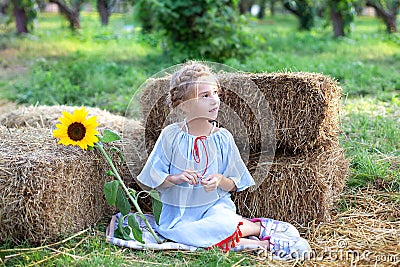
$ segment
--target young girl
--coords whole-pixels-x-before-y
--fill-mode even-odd
[[[292,224],[265,218],[256,218],[248,220],[236,214],[236,208],[230,197],[230,191],[241,191],[253,185],[254,181],[242,160],[231,133],[226,129],[216,127],[215,123],[220,105],[218,81],[206,65],[195,62],[189,62],[172,75],[170,82],[169,102],[171,108],[183,111],[186,117],[184,121],[171,124],[163,129],[142,171],[137,178],[143,184],[159,191],[163,206],[157,231],[166,238],[179,243],[206,248],[219,247],[226,251],[237,246],[248,245],[256,245],[269,250],[280,259],[290,259],[304,256],[310,249],[308,242],[299,236],[297,229]],[[251,235],[259,238],[248,239]]]

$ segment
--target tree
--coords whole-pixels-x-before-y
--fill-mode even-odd
[[[274,16],[276,12],[276,2],[277,4],[278,0],[271,0],[269,1],[270,3],[270,12],[272,16]]]
[[[108,25],[109,21],[109,17],[111,16],[111,9],[113,8],[117,1],[115,0],[97,0],[97,10],[98,10],[101,21],[101,23],[103,26]]]
[[[180,60],[187,58],[207,59],[219,61],[220,62],[228,58],[234,57],[241,58],[252,49],[254,45],[249,33],[243,31],[243,18],[239,16],[237,9],[238,8],[235,0],[221,0],[217,1],[203,0],[153,0],[152,3],[154,17],[157,25],[162,31],[166,38],[165,49]]]
[[[137,0],[135,3],[133,10],[134,10],[134,16],[140,21],[142,28],[143,33],[148,33],[152,31],[156,26],[156,18],[155,13],[157,9],[157,5],[152,1],[142,0]]]
[[[382,19],[386,26],[386,29],[388,33],[393,33],[398,31],[397,26],[397,15],[399,11],[400,7],[400,0],[367,0],[365,5],[372,7],[376,12],[378,16]]]
[[[265,17],[266,1],[267,0],[261,0],[259,1],[260,9],[258,13],[257,16],[258,19],[263,19]]]
[[[61,13],[67,18],[70,24],[70,28],[73,30],[79,29],[80,27],[80,10],[84,0],[49,0],[49,2],[57,4]]]
[[[313,1],[309,0],[283,0],[283,4],[285,8],[297,17],[299,21],[299,29],[302,30],[309,30],[314,26],[315,20],[315,10],[313,6]]]
[[[240,14],[244,14],[250,12],[251,8],[256,1],[254,0],[239,0],[238,2],[238,6]]]
[[[354,6],[354,0],[329,0],[329,8],[330,18],[332,22],[335,37],[345,36],[350,30],[351,23],[353,23],[356,14]]]
[[[36,17],[37,17],[38,9],[35,0],[12,0],[11,2],[12,12],[15,20],[17,32],[19,34],[26,33],[30,32],[33,28],[33,23]]]

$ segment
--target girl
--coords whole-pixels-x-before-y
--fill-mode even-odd
[[[223,128],[216,127],[215,123],[220,105],[218,81],[206,65],[195,62],[188,62],[179,70],[173,74],[170,81],[169,104],[171,108],[182,110],[186,117],[182,122],[170,124],[163,129],[142,171],[138,177],[139,182],[151,188],[155,188],[159,191],[163,206],[157,230],[161,235],[173,241],[189,245],[206,248],[218,247],[226,251],[237,246],[250,245],[258,246],[269,250],[280,259],[288,259],[302,257],[311,249],[308,242],[300,236],[296,228],[292,224],[265,218],[256,218],[248,220],[236,214],[236,208],[230,197],[230,191],[241,191],[255,184],[241,157],[230,132]],[[259,238],[248,239],[251,235]]]

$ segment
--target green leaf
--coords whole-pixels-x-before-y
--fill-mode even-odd
[[[106,175],[111,176],[115,176],[114,172],[111,170],[107,170],[106,173]]]
[[[143,239],[142,238],[142,231],[137,220],[136,215],[131,213],[131,214],[128,215],[128,225],[131,227],[133,235],[136,241],[138,241],[142,243],[144,243]]]
[[[106,143],[108,143],[119,140],[121,139],[118,133],[115,132],[111,130],[107,129],[105,129],[103,133],[103,137],[101,137],[99,138],[101,142]]]
[[[118,226],[117,230],[115,234],[116,237],[119,238],[126,240],[131,240],[134,239],[130,236],[131,230],[129,226],[124,226],[123,222],[124,222],[126,216],[121,216],[119,220]]]
[[[117,194],[119,183],[119,182],[115,180],[113,181],[112,181],[105,183],[104,187],[104,191],[105,195],[107,201],[110,206],[114,206],[116,202]]]
[[[116,200],[116,205],[118,209],[124,216],[128,214],[129,213],[131,209],[131,205],[130,205],[128,200],[125,194],[121,188],[118,188]]]
[[[148,192],[152,198],[152,209],[155,219],[156,223],[159,224],[159,219],[161,214],[162,208],[162,203],[160,199],[159,193],[155,190],[152,190]]]
[[[112,152],[117,152],[119,156],[121,161],[120,164],[123,164],[124,162],[124,157],[122,151],[118,148],[113,146],[113,148],[112,146],[109,150]]]

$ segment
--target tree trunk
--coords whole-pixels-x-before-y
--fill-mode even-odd
[[[97,7],[100,17],[101,20],[101,24],[104,26],[108,25],[109,21],[109,18],[111,14],[107,1],[108,0],[97,0]]]
[[[331,4],[330,11],[330,16],[332,23],[334,32],[334,36],[337,37],[345,36],[344,27],[343,18],[341,13],[336,11],[335,7]]]
[[[389,10],[385,10],[382,6],[372,1],[368,1],[367,0],[366,5],[372,7],[376,12],[378,16],[382,19],[386,26],[386,29],[388,33],[393,33],[398,31],[397,26],[397,14],[400,7],[400,1],[398,1],[394,2],[392,6]]]
[[[384,18],[384,19],[386,26],[387,32],[389,33],[393,33],[398,32],[397,25],[397,17],[396,15],[392,15],[390,16]]]
[[[266,1],[267,0],[261,0],[260,3],[260,9],[257,15],[258,20],[259,19],[263,19],[265,17]]]
[[[276,12],[276,0],[270,0],[270,10],[271,16],[274,16]]]
[[[241,14],[245,14],[247,10],[246,9],[245,2],[243,1],[239,1],[238,7],[239,9],[239,13]]]
[[[15,18],[16,25],[17,31],[18,34],[27,33],[28,33],[26,12],[22,6],[21,8],[20,1],[16,0],[13,0],[13,14]]]
[[[49,0],[49,2],[56,3],[59,8],[60,12],[67,18],[70,24],[70,28],[73,30],[80,29],[80,13],[79,15],[80,7],[83,2],[83,0],[77,1],[74,6],[70,7],[62,0]]]
[[[1,5],[0,6],[0,12],[5,15],[7,14],[7,11],[9,7],[9,3],[5,3]]]
[[[244,14],[248,12],[250,12],[252,6],[254,2],[253,0],[240,0],[239,3],[239,12],[240,14]]]

